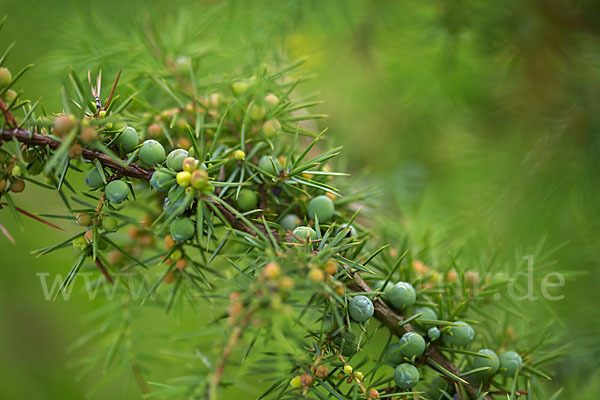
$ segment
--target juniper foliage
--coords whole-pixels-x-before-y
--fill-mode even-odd
[[[122,374],[130,375],[146,398],[219,398],[233,384],[259,398],[375,399],[380,398],[465,399],[540,398],[540,382],[551,379],[544,367],[564,350],[552,339],[550,323],[543,332],[516,336],[509,328],[513,319],[529,320],[526,312],[506,293],[507,276],[466,270],[457,259],[445,271],[418,261],[409,241],[396,239],[389,246],[374,221],[373,189],[333,167],[342,149],[325,145],[326,129],[319,130],[315,122],[325,116],[311,111],[320,101],[298,89],[308,76],[302,61],[286,61],[284,57],[239,66],[233,71],[206,70],[212,59],[202,46],[188,45],[182,56],[173,56],[172,36],[141,28],[130,55],[142,55],[143,62],[109,77],[97,70],[71,70],[62,94],[62,109],[51,113],[16,89],[30,65],[15,73],[0,87],[2,206],[17,218],[33,218],[55,229],[64,220],[80,224],[81,231],[59,243],[34,251],[40,256],[73,246],[76,256],[59,291],[67,290],[82,270],[97,271],[93,287],[110,286],[105,305],[89,318],[94,328],[73,346],[89,346],[96,349],[78,363],[82,376],[100,365],[107,376],[89,395]],[[149,307],[154,312],[190,312],[199,307],[198,329],[160,343],[161,352],[141,352],[132,320]],[[58,193],[64,204],[64,214],[37,213],[19,208],[18,195],[33,184]],[[483,347],[501,355],[512,349],[522,358],[522,366],[492,368],[485,362],[495,359]],[[149,376],[152,363],[184,366],[180,377]],[[350,311],[355,296],[366,296],[374,306],[372,319],[367,311]],[[312,206],[310,200],[322,195],[335,206],[333,215]],[[423,338],[424,350],[409,350],[407,333]],[[394,292],[399,281],[416,291],[416,300]],[[401,364],[418,375],[395,378],[394,369]],[[155,149],[141,150],[151,140],[157,141],[169,159]],[[240,377],[248,374],[261,385],[244,387]],[[123,139],[135,129],[132,147]],[[201,342],[204,336],[220,337],[216,342]],[[74,182],[85,178],[87,189]],[[0,226],[5,236],[11,240],[10,232]],[[11,48],[0,59],[1,68]]]

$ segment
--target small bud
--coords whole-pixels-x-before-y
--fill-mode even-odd
[[[90,226],[92,222],[92,220],[91,216],[87,213],[78,213],[76,216],[76,220],[79,225],[84,226]]]
[[[316,283],[323,282],[325,276],[322,270],[317,268],[313,268],[309,273],[309,277],[311,281]]]
[[[196,189],[201,190],[205,188],[207,186],[208,182],[208,174],[205,170],[201,169],[199,169],[192,172],[190,180],[192,186]]]
[[[86,143],[90,143],[96,140],[97,138],[97,134],[96,130],[92,127],[88,126],[81,131],[81,138],[82,142]]]
[[[105,110],[100,110],[98,114],[100,118],[104,118],[106,115],[107,114]],[[111,125],[112,127],[112,124]]]
[[[4,95],[4,98],[7,104],[9,104],[13,102],[18,96],[18,93],[15,91],[11,89],[10,89],[6,91]]]
[[[234,159],[239,161],[244,160],[246,155],[244,151],[240,150],[237,150],[233,152],[233,157]]]
[[[25,182],[23,179],[19,179],[12,183],[11,182],[10,188],[9,188],[11,192],[16,193],[20,193],[24,191],[25,187]]]
[[[457,272],[453,269],[449,271],[448,272],[446,275],[446,281],[449,283],[454,283],[458,281],[458,277]]]
[[[275,262],[269,262],[264,268],[263,273],[265,277],[269,280],[273,280],[278,279],[281,274],[281,269],[279,265]]]
[[[279,103],[279,99],[276,95],[272,94],[267,94],[269,95],[265,96],[265,102],[266,102],[271,105],[276,105]]]
[[[84,235],[84,238],[87,243],[90,244],[93,242],[93,230],[87,230]]]
[[[262,127],[264,135],[268,138],[272,138],[278,135],[279,132],[281,128],[281,125],[279,121],[275,119],[273,119],[265,122]]]
[[[72,145],[69,150],[69,156],[71,159],[75,159],[81,157],[83,151],[82,146],[76,143]]]
[[[148,138],[153,139],[159,138],[161,136],[163,132],[162,127],[158,124],[155,123],[148,126],[147,130],[147,134]]]
[[[182,258],[183,256],[183,254],[181,250],[180,249],[176,249],[171,255],[170,258],[174,261],[176,261]]]
[[[180,258],[182,259],[177,260],[175,266],[180,270],[184,270],[186,267],[187,269],[188,264],[187,260],[183,259],[185,258]]]
[[[236,82],[232,83],[231,88],[234,94],[238,96],[245,94],[247,91],[249,86],[247,82],[241,81]]]
[[[165,236],[164,241],[164,245],[166,250],[169,251],[173,249],[176,243],[170,234],[169,234]]]
[[[78,237],[72,241],[73,247],[74,247],[76,251],[82,251],[86,249],[88,244],[87,243],[84,237]]]
[[[7,186],[7,181],[4,179],[0,179],[0,192],[4,192]]]
[[[74,116],[66,115],[62,115],[57,117],[53,125],[53,131],[56,136],[62,137],[68,134],[73,128],[75,124]]]
[[[177,173],[176,178],[177,182],[180,186],[185,187],[189,186],[191,181],[191,176],[190,172],[186,171],[180,171],[182,172]]]
[[[338,270],[338,266],[336,262],[333,260],[331,259],[327,261],[327,262],[324,269],[326,273],[330,275],[334,275],[337,271]]]
[[[2,67],[4,68],[0,68],[0,87],[3,86],[7,86],[11,83],[12,79],[12,75],[9,69]]]
[[[480,278],[479,273],[475,271],[467,271],[465,274],[465,283],[467,287],[471,288],[475,288],[478,286]]]
[[[294,282],[292,278],[288,277],[282,277],[279,282],[279,289],[285,292],[292,290],[294,286]]]
[[[254,121],[259,121],[263,119],[266,115],[266,110],[264,106],[254,105],[249,110],[250,119]]]
[[[302,385],[300,376],[294,376],[290,381],[290,386],[295,389],[297,389],[301,387]]]
[[[379,399],[380,394],[379,393],[375,388],[369,390],[368,399],[371,400],[375,400]]]
[[[164,280],[165,283],[172,283],[175,277],[173,271],[171,271],[167,273],[163,280]]]
[[[313,380],[312,376],[307,373],[305,373],[301,375],[300,380],[302,386],[305,387],[309,387],[312,385],[313,381]]]
[[[192,157],[186,157],[183,162],[182,165],[183,170],[191,173],[192,172],[198,167],[199,161]]]
[[[353,371],[353,369],[351,365],[348,364],[344,366],[343,369],[344,374],[349,375],[351,375]]]
[[[327,377],[329,372],[327,367],[322,365],[321,365],[316,368],[316,376],[321,379],[323,379]]]
[[[355,377],[360,381],[362,381],[364,378],[364,374],[360,371],[356,371],[354,374]]]

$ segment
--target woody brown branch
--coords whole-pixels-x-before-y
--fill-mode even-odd
[[[139,166],[135,164],[126,165],[101,152],[83,146],[82,151],[82,157],[90,161],[97,160],[105,167],[109,168],[119,175],[149,181],[154,171]],[[52,149],[56,149],[60,146],[61,142],[48,136],[31,132],[21,129],[14,129],[4,130],[0,132],[0,141],[9,141],[14,139],[28,146],[46,146]],[[250,234],[256,234],[255,230],[248,226],[220,203],[211,201],[211,205],[218,209],[223,218],[235,229],[243,231]],[[258,226],[258,229],[264,230],[264,226]]]

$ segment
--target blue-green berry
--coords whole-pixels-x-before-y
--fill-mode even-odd
[[[428,329],[427,333],[428,337],[432,340],[438,340],[441,334],[438,328],[436,327],[432,327]]]
[[[244,212],[252,210],[256,208],[258,201],[258,197],[254,191],[249,189],[241,189],[236,201],[236,203],[240,211]]]
[[[357,236],[357,232],[354,226],[346,224],[342,224],[339,229],[338,232],[346,231],[347,232],[345,236],[346,238],[351,237],[353,238]]]
[[[297,215],[293,214],[289,214],[287,215],[281,219],[280,224],[283,229],[287,232],[287,231],[291,231],[295,229],[301,221]]]
[[[500,362],[498,357],[496,353],[492,350],[488,349],[480,349],[478,353],[489,357],[481,357],[475,356],[473,360],[473,367],[476,369],[485,367],[490,368],[486,371],[482,371],[481,374],[483,376],[490,376],[495,374],[498,370],[500,366]]]
[[[98,168],[91,168],[86,175],[85,179],[85,183],[88,187],[93,188],[99,188],[103,186],[104,184],[102,177],[97,169]]]
[[[457,325],[449,326],[449,331],[443,333],[443,340],[446,345],[461,346],[465,346],[472,342],[474,338],[474,331],[472,327],[467,323],[463,321],[456,321],[455,324]]]
[[[106,198],[112,203],[119,204],[126,200],[129,194],[129,189],[128,184],[121,180],[115,180],[110,182],[106,185],[105,192]]]
[[[123,148],[124,152],[129,152],[133,150],[139,143],[139,134],[135,129],[131,127],[127,127],[119,136],[117,140],[117,145]]]
[[[163,192],[167,192],[171,186],[175,183],[175,177],[168,173],[159,170],[154,172],[151,177],[150,182],[152,188],[158,191]]]
[[[374,312],[374,308],[373,304],[371,300],[365,296],[360,295],[352,298],[349,303],[348,308],[349,314],[352,319],[358,322],[365,322],[373,316]]]
[[[309,218],[312,219],[318,218],[319,223],[324,223],[329,221],[333,217],[335,209],[332,201],[328,196],[320,195],[310,200],[307,209]]]
[[[145,165],[153,166],[164,161],[165,157],[165,151],[162,145],[158,141],[152,140],[146,140],[142,145],[139,151],[139,158]]]
[[[281,164],[277,158],[266,155],[260,158],[258,165],[260,169],[272,175],[278,176],[279,172],[282,168]]]
[[[407,332],[402,337],[398,343],[391,344],[386,350],[386,357],[388,361],[394,364],[399,364],[406,358],[418,357],[424,353],[426,346],[425,341],[422,336],[415,332]]]
[[[522,365],[522,360],[521,356],[517,353],[513,351],[507,351],[502,354],[499,359],[499,366],[502,373],[505,377],[514,377],[516,372],[521,369]]]
[[[195,230],[194,224],[191,219],[184,217],[180,217],[173,220],[170,225],[170,233],[173,239],[177,242],[182,242],[187,240],[193,237]]]
[[[188,157],[188,152],[183,149],[175,149],[168,154],[166,161],[167,167],[173,170],[177,171],[181,171],[183,168],[183,163],[184,159]]]
[[[306,241],[308,237],[311,241],[316,240],[317,236],[315,230],[310,227],[306,226],[300,226],[296,228],[295,228],[293,232],[294,234],[304,241]],[[294,243],[299,241],[295,238],[293,238]]]
[[[422,315],[416,319],[417,324],[420,319],[427,320],[437,320],[438,318],[437,313],[432,308],[428,307],[420,307],[416,308],[413,314],[417,314],[421,313],[424,315]]]
[[[413,287],[410,283],[406,282],[399,282],[393,285],[389,284],[386,286],[384,298],[394,307],[398,309],[403,309],[411,306],[415,303],[416,299],[416,293]]]
[[[417,368],[411,364],[406,363],[402,363],[395,368],[394,373],[394,380],[396,384],[400,389],[405,390],[409,390],[413,387],[419,382],[420,376],[419,372]]]

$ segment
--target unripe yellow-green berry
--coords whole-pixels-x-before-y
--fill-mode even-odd
[[[266,110],[264,106],[257,105],[253,105],[250,109],[249,111],[250,119],[254,121],[259,121],[263,119],[266,115]]]
[[[12,80],[12,75],[9,69],[3,67],[1,68],[0,69],[0,86],[6,86],[10,84]]]
[[[267,94],[269,95],[265,96],[265,102],[266,102],[271,105],[276,105],[279,103],[279,99],[276,95],[272,94]]]
[[[234,94],[238,96],[245,94],[247,91],[249,86],[247,82],[241,81],[236,82],[232,83],[231,88]]]
[[[190,172],[184,171],[182,171],[177,173],[176,178],[177,182],[180,186],[185,187],[189,186],[191,182],[191,176]]]
[[[301,382],[300,376],[294,376],[290,381],[290,386],[295,389],[301,388],[302,385]]]
[[[233,152],[233,158],[236,160],[240,161],[244,160],[246,155],[244,151],[240,150],[237,150]]]
[[[13,102],[18,96],[18,93],[15,91],[11,89],[8,89],[3,96],[5,101],[9,104]]]
[[[191,174],[191,179],[190,181],[192,186],[196,189],[201,190],[205,188],[208,184],[209,179],[208,178],[208,174],[205,170],[201,169],[200,169],[193,171]]]
[[[281,129],[281,123],[276,119],[266,121],[263,125],[263,131],[264,135],[268,138],[271,138],[276,137]]]
[[[79,225],[84,226],[90,226],[92,222],[92,219],[89,213],[78,213],[76,216],[76,220]]]
[[[78,251],[82,251],[86,249],[88,245],[84,237],[78,237],[72,241],[73,247]]]

